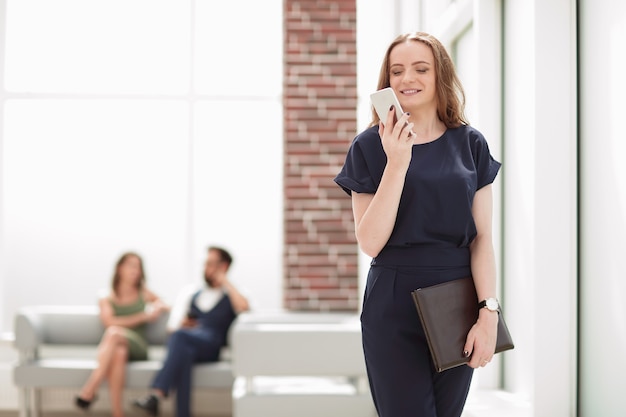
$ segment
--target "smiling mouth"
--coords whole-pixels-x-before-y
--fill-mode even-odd
[[[422,90],[412,89],[410,90],[402,90],[401,93],[406,95],[419,93]]]

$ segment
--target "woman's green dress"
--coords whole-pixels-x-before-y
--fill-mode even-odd
[[[146,360],[148,356],[148,345],[145,334],[146,330],[146,324],[144,323],[134,327],[125,329],[126,337],[128,341],[129,351],[129,361]],[[141,295],[136,302],[128,305],[118,305],[110,301],[111,304],[114,311],[115,316],[126,316],[136,314],[144,311],[145,307],[145,302]]]

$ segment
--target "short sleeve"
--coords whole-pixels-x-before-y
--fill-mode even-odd
[[[378,188],[386,160],[378,134],[376,126],[375,130],[369,129],[356,137],[352,143],[347,153],[344,165],[339,173],[333,180],[350,196],[352,192],[374,194]]]
[[[477,175],[477,190],[482,188],[487,185],[493,183],[502,164],[494,159],[490,152],[488,144],[484,137],[479,132],[475,131],[476,134],[472,148],[472,152]]]

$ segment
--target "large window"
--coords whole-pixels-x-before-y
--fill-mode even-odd
[[[276,308],[281,306],[282,110],[282,2],[246,0],[228,3],[205,0],[0,0],[0,156],[0,216],[2,232],[0,306],[0,331],[11,330],[14,309],[27,304],[91,304],[100,290],[108,288],[115,260],[126,250],[138,251],[144,258],[149,286],[170,301],[182,284],[200,279],[207,244],[220,244],[232,249],[235,259],[233,274],[253,295],[257,307]]]

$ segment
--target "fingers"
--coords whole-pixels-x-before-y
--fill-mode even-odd
[[[405,130],[408,126],[410,124],[408,120],[411,114],[407,112],[402,114],[400,118],[396,120],[396,115],[395,106],[391,105],[384,124],[386,126],[392,126],[395,131],[399,126],[399,133]],[[412,123],[409,131],[413,127]]]
[[[474,341],[473,337],[470,336],[472,335],[468,335],[468,337],[464,346],[463,355],[464,357],[468,358],[472,355],[473,351]]]
[[[486,354],[486,352],[480,352],[480,348],[477,352],[473,350],[473,343],[468,342],[464,348],[463,356],[470,359],[468,365],[473,368],[485,367],[492,361],[493,355]]]
[[[400,119],[396,119],[396,110],[394,105],[391,105],[387,114],[385,121],[379,120],[379,133],[382,138],[384,136],[385,126],[389,128],[392,133],[398,137],[398,139],[412,140],[416,134],[412,130],[414,124],[409,121],[410,113],[406,112],[401,115]]]
[[[473,368],[486,367],[491,361],[492,357],[483,357],[477,356],[476,358],[472,358],[468,364],[469,366]]]
[[[406,122],[402,130],[401,137],[405,138],[408,141],[412,141],[415,134],[412,129],[414,127],[414,123],[410,122],[411,123]]]
[[[388,126],[394,126],[394,124],[396,121],[396,115],[395,106],[393,105],[391,105],[389,109],[385,123]]]
[[[413,139],[413,131],[414,123],[409,121],[410,113],[404,113],[398,121],[394,124],[393,132],[394,136],[397,135],[398,139],[402,139],[406,140]]]

